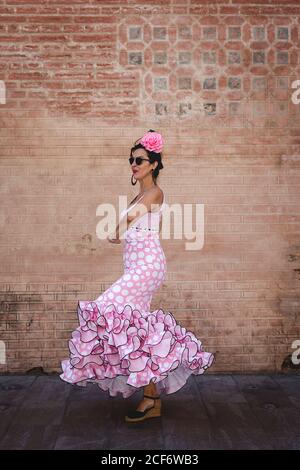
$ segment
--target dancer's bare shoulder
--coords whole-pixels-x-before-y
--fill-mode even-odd
[[[157,186],[155,186],[155,187],[151,189],[152,193],[153,203],[161,204],[163,202],[164,194],[162,190],[162,189]]]

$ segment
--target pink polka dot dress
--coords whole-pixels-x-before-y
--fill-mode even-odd
[[[150,306],[153,295],[166,278],[166,258],[159,239],[159,229],[160,219],[166,204],[163,202],[158,211],[146,213],[137,219],[126,231],[123,238],[123,275],[95,300],[79,300],[77,310],[79,324],[69,341],[69,349],[70,357],[61,362],[63,373],[59,376],[64,381],[84,387],[88,382],[97,383],[99,387],[113,397],[119,394],[126,398],[153,381],[160,394],[171,394],[182,388],[191,374],[200,375],[214,362],[214,355],[204,350],[200,340],[190,331],[178,323],[172,313],[161,308],[151,311]],[[122,218],[128,212],[129,208],[120,213]]]

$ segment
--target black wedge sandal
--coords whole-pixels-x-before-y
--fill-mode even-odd
[[[128,422],[137,422],[142,421],[149,418],[156,417],[160,417],[161,415],[161,403],[160,396],[152,396],[144,395],[144,398],[149,398],[154,400],[154,405],[153,405],[149,408],[148,408],[143,411],[135,410],[131,412],[125,416],[125,421]]]

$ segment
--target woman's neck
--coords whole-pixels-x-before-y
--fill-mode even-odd
[[[142,193],[149,190],[150,189],[156,185],[154,183],[146,184],[140,183],[140,193]]]

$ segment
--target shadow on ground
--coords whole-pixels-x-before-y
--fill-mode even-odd
[[[162,396],[162,417],[149,419],[141,423],[126,423],[123,418],[128,410],[134,409],[142,396],[142,390],[138,390],[131,398],[111,397],[96,385],[90,384],[86,387],[80,387],[63,382],[58,375],[0,375],[0,449],[97,449],[114,450],[121,449],[190,450],[213,449],[300,449],[300,375],[271,374],[265,375],[215,375],[191,376],[183,388],[174,394]]]

